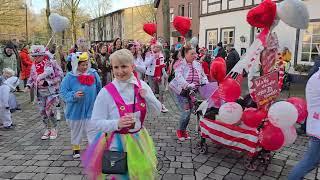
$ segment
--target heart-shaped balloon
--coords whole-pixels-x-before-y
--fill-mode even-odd
[[[148,34],[151,36],[153,36],[157,31],[157,25],[153,23],[147,23],[143,25],[143,30]]]
[[[185,36],[188,32],[190,30],[191,24],[191,20],[187,17],[180,16],[176,16],[173,21],[173,25],[178,32],[183,36]]]
[[[56,13],[51,13],[49,17],[49,23],[52,30],[52,31],[56,33],[64,31],[69,25],[69,19]]]
[[[252,26],[260,28],[270,28],[274,22],[276,15],[277,7],[276,9],[276,4],[270,0],[265,0],[257,6],[253,8],[248,12],[247,17],[247,22]]]

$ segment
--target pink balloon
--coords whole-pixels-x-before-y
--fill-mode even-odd
[[[296,128],[293,126],[292,126],[289,128],[282,129],[282,131],[284,135],[284,142],[285,140],[284,145],[286,146],[290,145],[294,143],[297,137]]]
[[[305,100],[301,98],[295,97],[290,97],[292,98],[287,99],[287,103],[288,102],[294,105],[298,111],[298,118],[297,122],[302,124],[304,122],[308,115],[307,106],[307,104]]]

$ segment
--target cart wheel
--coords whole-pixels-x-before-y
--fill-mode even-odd
[[[197,149],[201,149],[202,146],[200,140],[198,143],[197,141],[196,147]]]
[[[206,154],[208,151],[208,147],[206,143],[203,143],[203,145],[204,146],[200,147],[199,152],[201,154]]]
[[[271,153],[267,153],[263,155],[264,163],[265,164],[269,164],[269,161],[270,163],[272,156],[271,158]]]
[[[245,167],[247,170],[254,171],[257,169],[258,165],[258,163],[254,160],[251,159],[253,158],[246,158],[245,161]]]

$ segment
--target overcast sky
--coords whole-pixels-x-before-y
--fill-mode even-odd
[[[134,6],[136,6],[140,4],[141,0],[112,0],[112,10],[110,11],[113,11],[124,8]],[[40,13],[41,9],[45,8],[46,4],[44,3],[47,1],[43,0],[30,0],[28,1],[32,1],[32,7],[31,7],[36,13]],[[93,1],[95,0],[91,0]],[[80,2],[81,4],[81,1]]]

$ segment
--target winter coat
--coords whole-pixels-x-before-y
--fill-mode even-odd
[[[17,74],[17,58],[14,52],[10,57],[5,56],[4,50],[2,47],[0,50],[0,73],[2,73],[2,70],[5,68],[10,68],[16,72]]]
[[[237,63],[240,59],[240,57],[237,51],[233,48],[232,48],[228,54],[227,57],[226,62],[227,68],[227,72],[228,74]]]
[[[23,80],[28,79],[30,75],[31,69],[33,62],[30,57],[28,50],[25,48],[21,50],[19,54],[21,59],[21,68],[20,79]]]

